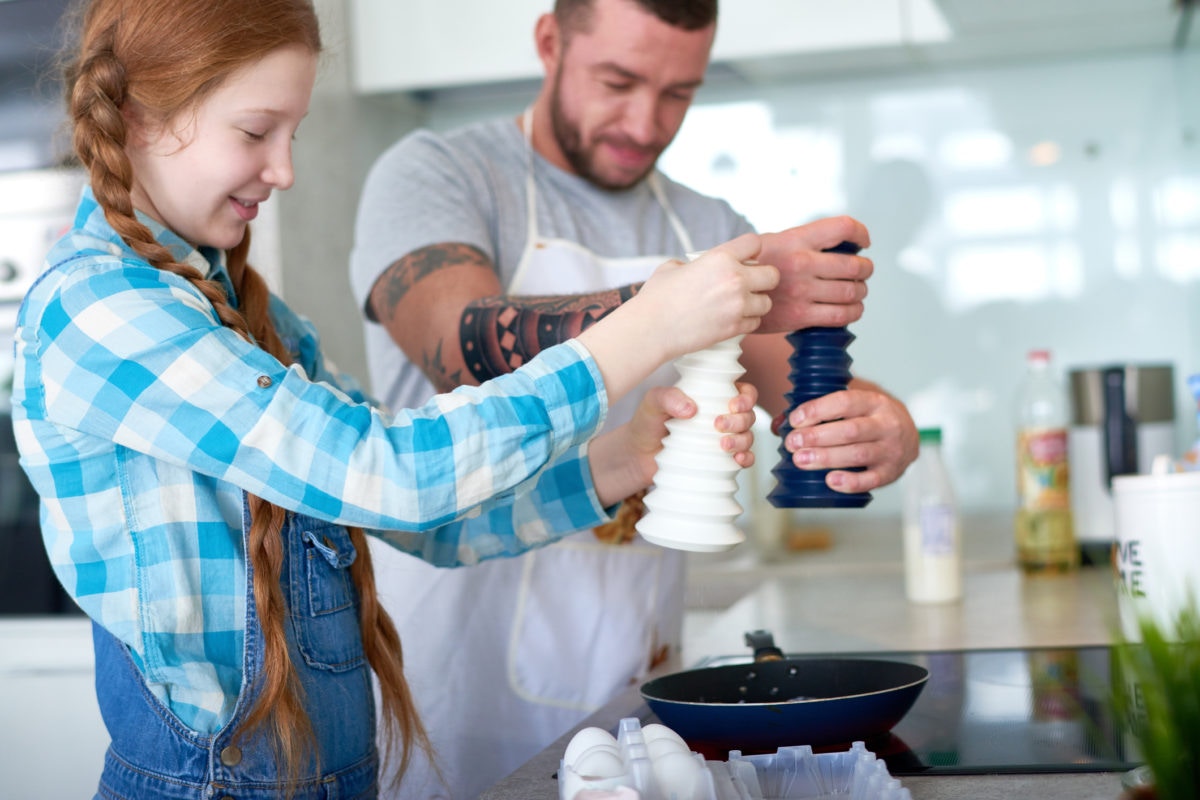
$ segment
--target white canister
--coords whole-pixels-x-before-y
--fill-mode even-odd
[[[1138,620],[1148,618],[1170,637],[1180,613],[1188,604],[1195,603],[1200,589],[1200,473],[1164,473],[1159,474],[1118,476],[1113,481],[1116,539],[1113,556],[1119,592],[1119,606],[1123,633],[1130,641],[1139,640]]]

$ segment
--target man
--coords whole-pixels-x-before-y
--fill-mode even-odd
[[[361,199],[351,270],[353,288],[367,318],[366,337],[375,391],[388,404],[411,405],[432,393],[510,370],[547,345],[570,337],[635,293],[655,265],[733,238],[752,227],[723,201],[701,196],[654,170],[657,159],[675,135],[705,74],[715,30],[716,0],[558,0],[554,12],[538,19],[534,38],[547,75],[535,102],[520,118],[490,121],[441,136],[417,131],[386,152],[371,170]],[[376,559],[381,598],[400,627],[409,677],[454,797],[475,796],[678,650],[683,612],[684,555],[637,540],[630,521],[585,533],[529,557],[454,571],[433,570],[380,549]],[[765,236],[760,260],[780,267],[783,279],[761,333],[743,339],[743,364],[771,415],[784,411],[790,348],[782,333],[801,327],[846,325],[859,318],[872,265],[866,257],[819,252],[845,240],[866,247],[867,231],[844,216]],[[841,492],[866,491],[895,480],[916,455],[916,430],[902,404],[873,385],[857,379],[850,389],[807,404],[792,436],[801,441],[796,463],[805,468],[865,467],[864,472],[833,471],[827,481]],[[430,785],[408,787],[404,796],[434,796]],[[610,423],[627,418],[628,409],[613,408]],[[427,777],[419,765],[410,777],[419,784]],[[651,382],[674,382],[669,368]]]

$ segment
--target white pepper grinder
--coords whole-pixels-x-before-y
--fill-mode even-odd
[[[734,521],[744,510],[735,497],[738,489],[737,476],[741,468],[732,454],[720,449],[722,435],[714,426],[715,417],[728,411],[729,404],[738,393],[735,381],[745,371],[740,362],[742,335],[738,335],[699,351],[684,355],[672,362],[681,379],[675,384],[697,404],[697,413],[689,419],[674,418],[665,423],[669,433],[656,457],[657,469],[653,486],[644,498],[646,513],[636,524],[636,530],[648,542],[666,547],[701,552],[717,552],[729,549],[744,541],[745,535]],[[693,261],[704,253],[688,253],[688,259]]]

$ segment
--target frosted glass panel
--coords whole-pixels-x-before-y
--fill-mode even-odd
[[[672,177],[729,200],[762,230],[777,229],[829,214],[850,213],[869,225],[876,268],[863,320],[852,327],[858,338],[850,347],[857,373],[880,381],[908,403],[919,424],[943,427],[946,454],[963,505],[972,510],[1003,510],[1013,505],[1012,405],[1027,349],[1049,347],[1060,370],[1111,363],[1171,363],[1175,367],[1178,450],[1196,436],[1195,408],[1186,392],[1185,377],[1200,370],[1200,73],[1200,56],[1186,52],[762,86],[715,85],[705,89],[660,166]],[[900,493],[890,488],[880,491],[866,513],[895,512]]]

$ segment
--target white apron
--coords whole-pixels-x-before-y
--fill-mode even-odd
[[[509,682],[514,692],[531,702],[590,712],[648,670],[652,654],[665,648],[678,649],[682,619],[684,555],[637,540],[627,545],[602,544],[589,530],[548,548],[526,554],[508,657]],[[525,249],[506,292],[515,295],[587,294],[642,281],[672,255],[656,254],[631,258],[604,258],[573,241],[540,236],[537,223],[537,202],[531,138],[532,108],[525,110],[523,125],[530,160],[526,178],[528,232]],[[606,428],[627,422],[649,386],[674,384],[679,374],[668,364],[611,408]],[[646,182],[666,214],[685,254],[694,250],[688,233],[669,204],[655,172]]]

